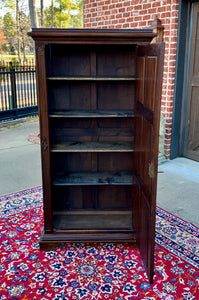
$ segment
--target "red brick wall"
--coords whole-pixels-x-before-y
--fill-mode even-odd
[[[173,100],[174,94],[175,72],[177,40],[178,20],[179,0],[122,0],[84,0],[84,28],[148,28],[156,16],[161,20],[164,27],[165,55],[163,80],[162,99],[161,111],[165,119],[165,142],[164,146],[166,159],[170,159],[171,130],[172,124]]]

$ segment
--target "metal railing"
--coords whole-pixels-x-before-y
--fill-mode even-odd
[[[30,115],[38,114],[37,96],[36,81],[36,72],[35,65],[30,62],[24,65],[18,65],[20,64],[9,62],[11,63],[0,63],[0,120],[22,117]]]

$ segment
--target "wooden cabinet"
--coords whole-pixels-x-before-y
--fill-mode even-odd
[[[151,283],[153,276],[153,263],[157,175],[158,141],[160,110],[161,86],[164,44],[149,44],[154,36],[151,30],[49,30],[35,29],[30,34],[35,41],[40,120],[43,185],[44,201],[44,232],[40,241],[41,249],[69,241],[88,241],[137,242]]]

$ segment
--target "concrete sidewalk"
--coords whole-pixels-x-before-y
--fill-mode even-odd
[[[34,132],[39,131],[39,125],[38,118],[35,117],[30,119],[25,120],[25,119],[19,121],[15,123],[11,123],[5,127],[0,126],[0,195],[1,195],[18,191],[32,187],[37,186],[42,184],[41,173],[40,145],[30,142],[28,139],[29,134]]]
[[[27,139],[30,134],[39,130],[38,118],[34,117],[34,118],[17,122],[16,124],[4,127],[0,126],[0,195],[14,192],[40,185],[42,184],[41,173],[40,145],[31,142]],[[187,221],[192,223],[199,227],[199,163],[183,158],[178,158],[171,161],[167,161],[159,166],[158,181],[157,205],[162,208],[182,218]]]
[[[179,157],[173,160],[165,162],[159,166],[158,180],[157,203],[158,206],[189,222],[190,222],[199,227],[199,163],[188,159]]]

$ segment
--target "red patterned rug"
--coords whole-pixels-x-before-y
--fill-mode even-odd
[[[0,230],[1,241],[0,246],[0,299],[13,300],[24,299],[60,300],[79,299],[83,300],[90,299],[106,299],[123,300],[140,299],[145,300],[164,299],[168,300],[179,299],[199,299],[199,229],[157,207],[155,261],[155,271],[154,284],[150,286],[146,277],[145,271],[138,251],[128,244],[96,243],[90,244],[76,243],[63,245],[53,251],[40,252],[38,242],[43,227],[42,212],[42,187],[35,188],[0,197],[0,215],[1,219]]]

